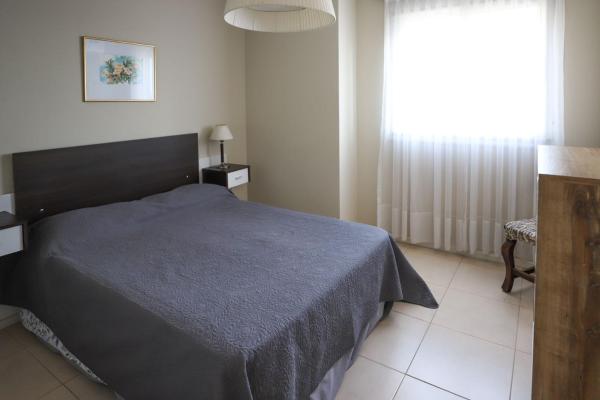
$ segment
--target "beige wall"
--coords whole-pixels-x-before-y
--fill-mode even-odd
[[[248,157],[254,172],[249,194],[251,200],[288,208],[356,221],[358,214],[358,193],[357,63],[357,0],[344,0],[337,3],[337,25],[311,32],[278,35],[259,33],[248,33],[246,42],[247,58]]]
[[[359,0],[357,13],[358,58],[357,84],[358,92],[358,183],[358,218],[359,222],[367,223],[375,225],[377,218],[376,210],[377,202],[377,175],[379,143],[379,134],[381,118],[383,75],[384,0]]]
[[[292,209],[335,217],[339,216],[338,85],[338,41],[337,24],[310,32],[278,34],[250,32],[246,34],[246,91],[248,142],[248,160],[252,167],[252,182],[249,188],[249,200]]]
[[[567,145],[590,146],[600,146],[600,0],[566,0],[565,53],[565,141]],[[382,0],[359,0],[358,5],[358,161],[359,168],[358,179],[359,195],[358,199],[359,221],[376,225],[377,193],[377,176],[379,136],[381,113],[381,92],[383,77],[383,17],[384,9]]]
[[[600,147],[600,0],[566,0],[565,37],[565,139],[567,145]]]
[[[81,0],[5,0],[0,5],[0,194],[13,191],[9,155],[13,152],[202,131],[200,155],[207,155],[206,137],[212,124],[223,122],[230,124],[237,140],[227,144],[230,161],[246,161],[246,123],[249,131],[248,158],[254,170],[250,196],[254,200],[320,214],[353,218],[373,225],[376,221],[377,166],[383,63],[383,0],[356,0],[357,138],[353,143],[352,100],[351,65],[352,43],[343,32],[352,32],[352,5],[339,9],[342,24],[311,32],[275,35],[243,32],[225,24],[222,18],[223,0],[130,0],[126,2]],[[565,91],[566,144],[600,146],[600,0],[566,0]],[[158,101],[154,103],[85,103],[81,101],[80,38],[84,34],[111,37],[151,43],[158,46]],[[218,154],[218,149],[211,146],[211,154]]]
[[[207,154],[206,138],[210,126],[216,123],[230,123],[236,141],[227,143],[229,160],[246,162],[245,69],[245,43],[243,31],[231,27],[223,21],[223,0],[129,0],[125,1],[63,0],[42,1],[28,0],[3,0],[0,4],[0,180],[0,194],[13,191],[10,153],[24,151],[202,131],[200,157]],[[158,101],[154,103],[82,103],[80,35],[90,35],[150,43],[157,46],[157,85]],[[218,154],[218,147],[211,147],[211,154]]]
[[[356,0],[344,0],[339,2],[338,11],[339,73],[339,144],[340,178],[340,218],[347,220],[358,220],[358,191],[357,114],[357,17],[356,13],[357,9]]]

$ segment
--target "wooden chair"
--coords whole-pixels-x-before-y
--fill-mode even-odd
[[[536,230],[537,218],[528,219],[508,222],[504,227],[505,242],[502,246],[501,250],[506,269],[506,273],[502,288],[504,292],[511,292],[515,278],[520,277],[534,283],[535,281],[535,267],[531,267],[524,270],[520,270],[515,267],[514,258],[514,249],[518,241],[521,241],[535,246],[537,235]]]

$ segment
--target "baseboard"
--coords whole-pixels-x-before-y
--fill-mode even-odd
[[[438,251],[459,255],[463,257],[503,264],[503,260],[500,254],[496,255],[485,254],[480,252],[472,253],[459,252],[455,251],[450,251],[442,249],[436,249],[432,246],[426,243],[415,244],[408,242],[402,242],[396,239],[396,243],[401,244],[409,245],[410,246],[421,247],[433,250]],[[525,268],[534,265],[534,262],[530,259],[521,257],[517,254],[515,254],[515,263],[517,267],[521,268]],[[534,252],[532,256],[536,256]]]

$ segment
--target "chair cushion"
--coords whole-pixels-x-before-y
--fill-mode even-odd
[[[505,224],[504,228],[505,236],[506,240],[512,240],[523,241],[535,245],[537,236],[536,232],[537,218],[530,218],[532,219],[527,219],[509,222]]]

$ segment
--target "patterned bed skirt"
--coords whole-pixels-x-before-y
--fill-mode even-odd
[[[65,359],[77,369],[91,380],[100,384],[106,385],[93,371],[86,366],[64,346],[60,339],[56,336],[50,328],[29,311],[21,308],[19,314],[23,327],[32,333],[51,350],[62,355]],[[123,400],[122,397],[115,393],[115,396],[119,399]]]

